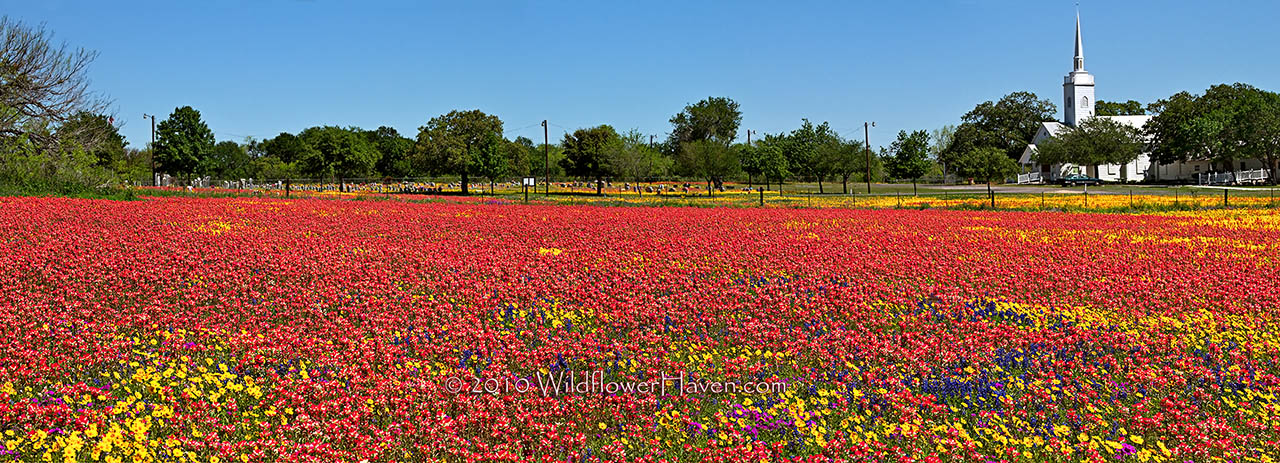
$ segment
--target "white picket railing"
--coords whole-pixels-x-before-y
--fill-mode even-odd
[[[1248,184],[1256,184],[1265,183],[1269,178],[1269,171],[1266,169],[1254,169],[1256,170],[1214,173],[1206,173],[1198,174],[1198,184],[1205,185],[1225,185]]]
[[[1030,172],[1032,173],[1017,174],[1016,184],[1023,184],[1042,183],[1043,179],[1041,173],[1037,172]]]

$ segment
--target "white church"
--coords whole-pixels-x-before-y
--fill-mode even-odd
[[[1148,115],[1122,116],[1096,116],[1094,112],[1095,96],[1095,77],[1085,70],[1079,13],[1076,15],[1074,70],[1065,76],[1063,86],[1064,101],[1063,112],[1063,122],[1043,122],[1031,142],[1022,153],[1019,162],[1026,173],[1039,173],[1042,180],[1051,182],[1066,176],[1081,174],[1097,178],[1107,182],[1180,181],[1198,182],[1204,174],[1208,174],[1215,168],[1210,161],[1194,161],[1161,165],[1154,164],[1147,153],[1143,153],[1134,161],[1124,165],[1079,166],[1070,164],[1040,164],[1035,161],[1036,145],[1062,131],[1065,124],[1072,127],[1091,117],[1102,117],[1135,127],[1141,130],[1152,117]],[[1228,171],[1238,168],[1242,170],[1263,168],[1263,163],[1256,160],[1240,161],[1240,166],[1222,166]]]

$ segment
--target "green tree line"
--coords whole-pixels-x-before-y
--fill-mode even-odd
[[[123,181],[149,183],[152,171],[180,177],[343,180],[457,176],[465,193],[476,182],[492,184],[512,177],[545,175],[599,182],[610,179],[633,182],[676,177],[704,181],[711,192],[732,180],[768,188],[789,181],[815,181],[823,194],[836,182],[841,193],[850,193],[849,183],[890,180],[917,183],[923,178],[952,176],[979,182],[997,182],[1018,172],[1016,161],[1043,123],[1055,120],[1056,105],[1029,92],[1016,92],[978,104],[960,118],[960,124],[931,130],[901,130],[888,146],[874,148],[841,135],[830,123],[801,119],[795,129],[740,141],[743,112],[739,103],[727,97],[710,97],[688,104],[669,119],[670,131],[658,140],[635,129],[621,131],[606,123],[572,130],[550,144],[538,144],[525,137],[507,137],[502,119],[477,109],[459,109],[428,119],[413,133],[403,134],[389,125],[376,128],[317,126],[268,138],[218,141],[195,107],[179,106],[156,125],[156,143],[134,148],[122,135],[107,102],[88,89],[87,70],[96,53],[54,45],[48,31],[0,18],[0,183],[35,189],[75,185],[102,186]],[[1091,119],[1077,127],[1068,127],[1040,146],[1035,158],[1042,163],[1070,163],[1079,165],[1124,164],[1147,152],[1157,164],[1203,160],[1229,167],[1237,160],[1260,159],[1275,173],[1280,161],[1280,94],[1237,83],[1211,87],[1201,94],[1182,92],[1144,106],[1136,101],[1096,101],[1098,115],[1153,115],[1143,130],[1107,119]]]

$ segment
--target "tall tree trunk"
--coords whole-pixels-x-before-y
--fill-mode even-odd
[[[597,176],[596,180],[597,192],[596,191],[597,196],[601,196],[602,194],[602,187],[603,183],[601,178]]]
[[[823,188],[823,177],[819,176],[818,179],[819,191],[820,195],[824,193]]]
[[[712,197],[712,181],[709,177],[707,180],[707,185],[708,197]]]
[[[842,194],[848,195],[848,175],[843,175],[842,178]]]
[[[913,178],[913,196],[918,196],[918,193],[916,179]]]
[[[466,196],[469,192],[469,181],[467,167],[465,163],[461,170],[461,193]]]

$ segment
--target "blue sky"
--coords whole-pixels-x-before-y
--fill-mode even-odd
[[[144,112],[166,116],[178,105],[199,109],[219,140],[268,137],[316,125],[393,126],[411,138],[428,119],[455,109],[480,109],[503,119],[509,137],[523,135],[541,142],[540,120],[550,119],[552,140],[567,130],[604,123],[661,137],[670,129],[668,119],[686,104],[708,96],[728,96],[742,104],[744,128],[763,134],[792,130],[802,118],[830,122],[841,134],[861,139],[863,121],[877,121],[870,138],[873,145],[887,144],[898,130],[930,129],[955,122],[976,104],[1016,90],[1030,90],[1061,105],[1061,79],[1071,68],[1075,7],[1072,1],[917,0],[824,2],[729,2],[497,1],[405,2],[313,0],[107,2],[52,0],[0,0],[0,13],[31,23],[44,23],[57,39],[101,53],[90,71],[94,88],[112,98],[130,146],[143,146],[150,135]],[[1098,99],[1152,101],[1182,90],[1199,92],[1213,83],[1245,82],[1270,90],[1280,90],[1280,63],[1272,49],[1280,40],[1274,21],[1280,14],[1280,4],[1267,1],[1086,1],[1081,3],[1087,69],[1096,75]]]

